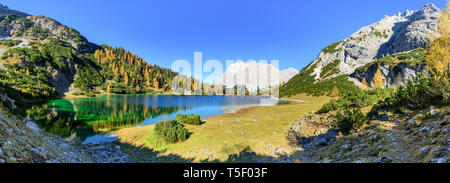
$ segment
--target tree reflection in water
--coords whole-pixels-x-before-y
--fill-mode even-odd
[[[82,99],[62,99],[51,101],[43,105],[37,105],[28,110],[28,115],[38,122],[42,129],[54,134],[73,139],[76,138],[83,140],[87,137],[96,134],[106,134],[112,131],[123,128],[137,126],[141,124],[145,119],[160,116],[169,115],[180,110],[185,110],[187,107],[159,107],[143,105],[135,102],[128,101],[127,98],[120,100],[97,98],[84,98]]]

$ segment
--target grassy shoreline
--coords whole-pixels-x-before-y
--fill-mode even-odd
[[[192,134],[186,141],[173,144],[165,144],[156,140],[153,134],[154,125],[121,129],[115,132],[120,142],[127,143],[157,151],[162,155],[176,155],[186,159],[190,159],[195,162],[208,161],[216,161],[223,162],[228,160],[230,155],[237,154],[245,150],[253,152],[257,154],[266,155],[272,154],[276,151],[282,150],[288,153],[296,148],[289,145],[288,132],[293,124],[311,111],[317,111],[325,102],[329,101],[330,97],[312,97],[304,95],[299,95],[293,99],[305,102],[290,102],[273,106],[262,106],[245,108],[241,109],[235,113],[229,113],[205,119],[207,122],[200,126],[190,125],[184,125]]]

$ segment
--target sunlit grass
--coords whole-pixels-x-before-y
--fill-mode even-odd
[[[319,98],[302,95],[297,95],[293,97],[296,100],[307,101],[303,103],[295,102],[273,106],[255,107],[243,109],[235,113],[231,113],[205,119],[208,121],[200,126],[186,124],[185,126],[192,134],[186,141],[173,144],[166,144],[157,140],[153,133],[153,125],[143,127],[129,128],[120,130],[116,133],[121,141],[144,146],[160,152],[164,155],[175,154],[185,158],[193,158],[197,161],[206,160],[218,160],[223,161],[227,160],[229,155],[241,152],[247,147],[257,154],[268,155],[279,147],[289,147],[289,142],[287,138],[287,133],[293,122],[301,118],[307,113],[311,111],[316,111],[329,99],[325,97]]]

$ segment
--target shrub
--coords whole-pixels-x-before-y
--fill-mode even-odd
[[[89,65],[85,65],[87,66],[79,66],[78,75],[74,82],[75,87],[79,88],[84,91],[88,92],[92,91],[95,87],[99,86],[103,83],[104,79],[96,69]]]
[[[177,114],[176,118],[179,122],[189,124],[196,125],[200,125],[202,121],[201,120],[201,116],[199,115],[190,114],[190,115],[181,114]]]
[[[405,107],[411,109],[421,109],[426,107],[431,104],[436,103],[440,103],[448,101],[449,89],[448,71],[445,73],[434,74],[432,73],[432,77],[425,77],[420,73],[414,81],[410,80],[405,86],[400,86],[394,95],[386,100],[388,106],[397,108],[400,107]]]
[[[188,130],[181,124],[178,121],[174,120],[171,120],[167,121],[160,121],[155,125],[154,132],[157,138],[162,140],[167,143],[175,143],[177,142],[186,140],[188,138],[189,134]]]
[[[89,92],[84,94],[86,95],[84,96],[89,97],[95,97],[97,96],[93,93]]]
[[[339,42],[334,43],[328,46],[321,51],[324,53],[332,53],[337,52],[342,50],[340,49],[336,49],[336,47],[343,41],[339,41]]]
[[[334,74],[336,74],[340,72],[339,68],[339,64],[342,62],[338,59],[335,59],[335,60],[322,68],[322,72],[320,73],[320,77],[323,78],[325,78]]]
[[[13,47],[18,45],[23,41],[19,40],[15,40],[5,39],[4,40],[0,40],[0,45],[8,46],[9,47]]]
[[[332,100],[329,102],[324,104],[319,111],[321,113],[327,113],[327,112],[336,110],[345,105],[344,102],[346,101],[342,100]]]
[[[335,120],[332,124],[333,128],[334,128],[343,134],[346,135],[350,134],[355,128],[360,128],[363,124],[368,122],[368,119],[366,115],[362,113],[360,109],[356,109],[354,110],[347,110],[342,114],[338,113],[336,117],[336,122]]]
[[[342,108],[363,107],[365,107],[376,103],[381,99],[383,99],[390,96],[393,90],[391,89],[376,88],[368,91],[366,93],[365,91],[358,88],[353,88],[350,90],[344,90],[344,91],[340,93],[340,98],[337,100],[332,100],[329,102],[323,105],[321,109],[319,111],[320,113],[324,113]]]
[[[84,95],[84,92],[73,92],[72,96],[73,95],[78,96],[80,95]]]

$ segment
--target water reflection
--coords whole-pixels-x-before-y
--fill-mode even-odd
[[[136,126],[153,124],[160,120],[175,119],[176,114],[180,113],[187,114],[193,113],[198,114],[205,118],[222,114],[230,108],[236,109],[233,112],[243,106],[260,105],[260,102],[263,97],[235,96],[186,96],[144,95],[111,95],[107,96],[94,98],[85,98],[63,99],[54,100],[42,105],[37,105],[28,110],[28,115],[35,119],[41,126],[44,130],[67,138],[83,140],[90,136],[97,134],[107,134],[117,129]]]

